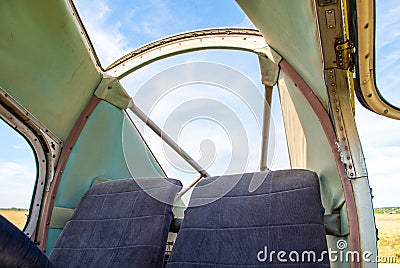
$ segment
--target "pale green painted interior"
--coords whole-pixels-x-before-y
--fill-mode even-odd
[[[149,151],[135,127],[127,117],[126,113],[105,101],[101,101],[89,118],[76,143],[72,151],[63,173],[55,201],[55,207],[74,209],[77,205],[83,195],[91,186],[94,179],[100,177],[111,179],[116,179],[136,177],[165,177],[163,172],[152,155]],[[52,235],[49,235],[46,253],[51,251],[53,244],[59,233],[55,232],[56,228],[50,228]],[[54,213],[63,212],[59,208]],[[57,219],[63,215],[55,215]],[[123,150],[130,153],[126,154],[126,158]],[[129,169],[126,161],[129,161]]]
[[[0,1],[0,9],[2,13],[0,20],[0,49],[0,86],[59,138],[64,141],[101,80],[101,75],[96,68],[84,43],[80,30],[76,24],[66,1],[46,0],[34,1],[24,0],[16,1]]]
[[[286,86],[296,110],[305,135],[306,141],[307,161],[306,159],[307,166],[303,167],[314,171],[318,173],[321,182],[322,200],[327,215],[331,213],[332,209],[336,208],[342,204],[344,199],[340,177],[337,168],[336,163],[326,136],[318,118],[303,95],[287,75],[281,72],[278,81],[278,87]],[[291,154],[297,152],[289,152]]]
[[[46,253],[47,257],[50,253],[49,249],[51,249],[53,248],[56,241],[59,235],[61,234],[62,230],[63,229],[56,229],[50,228],[48,234],[48,239],[46,251]]]
[[[332,151],[318,118],[303,95],[287,75],[280,71],[278,82],[278,87],[286,86],[296,110],[306,138],[307,146],[307,165],[303,168],[315,171],[319,175],[320,181],[322,203],[325,209],[325,214],[331,214],[333,209],[340,208],[341,227],[344,234],[348,233],[348,221],[346,205],[341,206],[345,201],[340,177]],[[330,238],[328,241],[328,247],[335,248],[334,242],[339,238]],[[348,240],[348,236],[341,238]],[[288,152],[292,154],[297,152]]]
[[[50,223],[50,228],[59,229],[63,229],[68,220],[71,218],[74,211],[74,209],[68,208],[64,208],[55,206],[53,209],[52,217]]]
[[[96,67],[72,14],[67,2],[60,0],[10,0],[0,2],[1,15],[0,40],[0,86],[58,137],[64,141],[102,79],[102,75]],[[81,197],[89,188],[96,177],[103,177],[113,179],[132,177],[164,177],[163,172],[125,113],[109,103],[102,100],[89,119],[74,147],[63,174],[55,202],[54,218],[63,218],[75,208]],[[237,0],[238,3],[265,37],[270,46],[286,59],[302,77],[326,107],[328,99],[323,78],[323,65],[314,4],[312,0],[259,0],[255,1]],[[295,86],[285,75],[281,74],[280,83],[286,83],[297,110],[307,138],[307,168],[315,171],[319,174],[321,181],[322,200],[327,214],[344,201],[342,188],[338,172],[328,143],[317,118],[306,101]],[[46,253],[50,253],[56,239],[61,232],[61,228],[50,228]],[[346,210],[343,206],[341,212],[343,229],[348,226]],[[54,227],[62,227],[55,223]]]
[[[287,61],[288,61],[310,87],[326,108],[328,107],[328,98],[324,81],[322,54],[318,26],[315,12],[314,1],[308,0],[259,0],[255,1],[241,0],[236,1],[250,19],[263,35],[269,45],[283,57]]]

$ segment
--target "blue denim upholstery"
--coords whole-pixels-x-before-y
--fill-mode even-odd
[[[196,186],[194,190],[180,230],[167,265],[168,268],[177,267],[258,267],[262,266],[275,267],[329,267],[328,255],[321,253],[327,250],[326,236],[323,221],[324,209],[321,202],[319,184],[319,179],[315,173],[307,170],[285,170],[225,176],[202,179]],[[216,189],[221,189],[235,181],[238,182],[227,194],[213,202],[205,205],[199,205],[208,199],[213,198],[218,194]],[[289,260],[289,254],[293,251],[300,253],[299,262]],[[204,191],[204,186],[217,182],[220,187],[212,187]],[[311,251],[316,254],[316,261],[306,253],[302,260],[302,254]],[[280,256],[281,261],[276,257],[279,251],[287,252],[285,256]],[[259,187],[255,190],[253,178]],[[294,252],[291,259],[296,259]],[[269,258],[272,251],[276,252]]]
[[[52,266],[48,259],[30,239],[14,225],[2,216],[0,214],[0,267],[24,267],[41,268],[52,267]]]
[[[172,206],[175,196],[182,186],[179,181],[172,179],[147,179],[128,179],[101,183],[94,186],[83,196],[75,212],[59,237],[49,258],[56,267],[162,267],[164,254],[169,228],[173,219]],[[156,196],[170,204],[156,200],[151,196]]]

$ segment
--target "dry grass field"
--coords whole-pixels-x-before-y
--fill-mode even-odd
[[[400,214],[376,214],[375,216],[377,227],[379,230],[379,242],[378,240],[379,256],[382,257],[390,257],[395,256],[398,264],[400,261]],[[25,225],[27,210],[0,210],[0,214],[15,224],[18,228],[22,229]]]
[[[400,214],[376,214],[375,217],[378,230],[379,239],[378,243],[379,257],[388,257],[395,256],[398,264],[400,261]]]
[[[10,221],[20,229],[22,230],[24,228],[27,218],[26,214],[29,212],[26,210],[16,210],[0,209],[0,215],[1,215]]]

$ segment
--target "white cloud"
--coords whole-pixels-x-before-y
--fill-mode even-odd
[[[148,36],[155,40],[166,36],[166,32],[172,31],[170,25],[174,22],[178,22],[179,18],[174,17],[171,9],[167,1],[159,0],[151,0],[153,1],[143,2],[141,6],[131,9],[127,18],[128,20],[133,21],[135,17],[141,18],[131,25],[131,30],[135,33]]]
[[[376,19],[377,32],[378,48],[380,48],[387,45],[400,37],[400,29],[399,25],[400,21],[400,17],[398,15],[400,12],[400,0],[391,0],[389,1],[385,0],[377,1],[376,7],[377,11],[377,21]]]
[[[29,208],[30,203],[36,178],[36,170],[35,163],[27,163],[5,162],[1,162],[0,165],[0,207],[6,208],[9,207],[14,207]]]
[[[400,157],[400,137],[398,133],[400,133],[400,122],[396,120],[390,119],[376,114],[369,111],[357,104],[356,109],[356,121],[367,167],[370,183],[373,190],[374,200],[374,207],[391,206],[400,204],[400,196],[398,193],[400,190],[400,181],[399,177],[400,173],[399,161]]]
[[[132,49],[129,45],[127,38],[120,29],[122,24],[120,20],[115,18],[115,14],[113,14],[110,6],[103,0],[86,0],[84,1],[76,1],[77,8],[83,22],[100,60],[104,68],[119,58],[131,51]]]
[[[19,150],[28,150],[30,149],[29,145],[25,144],[16,144],[12,146],[14,149]]]

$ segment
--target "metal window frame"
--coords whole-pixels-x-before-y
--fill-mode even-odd
[[[1,88],[0,89],[0,118],[9,125],[25,139],[32,149],[35,159],[37,170],[34,189],[29,210],[29,214],[24,229],[24,233],[33,240],[40,217],[41,206],[44,201],[46,193],[49,189],[53,176],[55,167],[58,161],[63,142],[53,134],[32,115]]]

